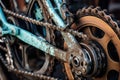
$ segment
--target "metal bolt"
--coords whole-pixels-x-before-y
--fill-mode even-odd
[[[80,65],[80,61],[79,61],[78,57],[74,57],[73,60],[73,65],[77,67]]]
[[[83,65],[86,66],[87,66],[87,62],[85,61],[83,61]]]
[[[86,69],[84,67],[81,69],[82,73],[85,73],[86,71]]]
[[[79,70],[75,71],[75,72],[77,75],[81,75],[81,71],[77,71]]]

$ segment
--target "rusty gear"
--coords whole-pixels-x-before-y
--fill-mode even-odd
[[[8,10],[4,9],[4,12],[11,15],[29,22],[35,24],[42,26],[46,26],[46,27],[51,29],[60,31],[61,32],[66,32],[70,33],[75,36],[76,40],[81,44],[81,43],[85,43],[81,45],[88,45],[86,46],[87,48],[89,43],[90,43],[92,48],[94,48],[93,51],[96,51],[95,54],[97,55],[96,57],[96,61],[100,63],[100,67],[98,64],[95,71],[99,71],[97,72],[93,72],[95,73],[93,75],[90,75],[90,78],[96,80],[107,80],[108,77],[110,72],[113,71],[115,71],[119,73],[120,67],[119,61],[120,57],[120,53],[119,48],[120,50],[120,45],[116,45],[119,44],[120,44],[120,39],[119,41],[120,35],[120,30],[116,22],[113,21],[109,15],[105,15],[107,14],[99,8],[98,7],[93,9],[94,8],[90,7],[88,8],[83,8],[83,9],[78,11],[77,15],[78,19],[71,27],[73,29],[63,29],[58,26],[52,24],[40,22],[35,20],[28,17],[23,16]],[[41,79],[50,80],[56,80],[56,78],[54,78],[31,72],[24,70],[17,69],[13,67],[11,67],[12,65],[7,63],[9,62],[9,61],[4,59],[3,56],[0,55],[0,58],[5,66],[9,69],[8,70],[12,71],[16,73]],[[65,65],[66,72],[68,76],[68,79],[84,79],[88,78],[88,74],[90,74],[88,67],[83,68],[82,74],[81,76],[81,72],[77,74],[80,74],[78,75],[77,76],[75,72],[74,74],[74,69],[75,68],[71,69],[69,64],[67,63],[63,64]],[[12,58],[10,49],[6,49],[4,47],[0,47],[1,48],[6,51],[6,50],[10,52],[9,55],[11,56],[6,56],[10,61],[10,62],[11,64],[13,60]],[[101,70],[106,68],[104,75],[100,76],[101,72],[102,71],[96,70],[100,68]],[[103,65],[102,62],[104,60],[102,56],[106,56],[107,60],[107,64],[105,61]],[[114,50],[112,53],[111,49],[115,49],[115,53]],[[77,58],[74,58],[76,62],[77,60],[78,62]],[[80,42],[79,38],[83,38],[82,39]],[[89,51],[86,51],[87,54],[89,54]],[[107,65],[107,67],[105,66],[105,68],[102,66],[106,65]],[[100,55],[99,55],[96,53],[97,51]],[[93,64],[93,66],[96,66],[96,64]],[[93,42],[91,44],[90,40],[91,41]],[[120,77],[118,73],[119,78],[120,80]],[[90,57],[92,60],[91,56],[90,54]],[[86,73],[86,69],[88,73]],[[77,66],[79,65],[74,64]],[[84,59],[84,57],[81,58]],[[91,70],[91,69],[89,70],[92,72]],[[87,37],[88,39],[85,38]],[[95,74],[96,73],[97,73],[97,75]],[[111,46],[112,44],[112,48]],[[9,46],[7,47],[9,48]],[[114,56],[115,54],[115,58]],[[83,74],[84,72],[85,74]]]
[[[113,78],[111,77],[110,76],[110,72],[115,72],[117,76],[116,80],[118,79],[119,80],[120,78],[119,74],[120,66],[119,59],[120,61],[120,45],[116,45],[119,44],[120,44],[120,39],[119,41],[120,35],[120,31],[119,27],[116,22],[115,23],[109,15],[106,15],[106,12],[101,10],[99,7],[95,8],[89,7],[87,8],[83,8],[83,9],[78,11],[77,13],[78,21],[71,26],[72,29],[77,30],[81,32],[82,32],[88,36],[88,40],[86,41],[82,41],[82,42],[87,44],[91,41],[96,42],[103,48],[100,49],[103,49],[104,53],[105,54],[107,59],[107,63],[104,63],[108,66],[106,66],[106,70],[103,74],[105,75],[101,76],[96,76],[98,75],[91,76],[91,79],[96,80],[107,80],[110,78],[108,77]],[[82,76],[76,77],[78,78],[80,77],[84,79],[85,78],[85,76],[80,75]],[[110,50],[112,49],[116,50],[114,51]],[[99,64],[99,66],[104,64],[101,64],[103,63]],[[97,50],[97,46],[93,46],[96,47]],[[80,40],[78,39],[77,39],[78,41]],[[113,75],[111,75],[111,76],[115,76]],[[99,57],[98,60],[100,59]],[[95,43],[94,45],[96,45]],[[99,54],[98,52],[97,54]],[[86,79],[87,77],[86,75]]]

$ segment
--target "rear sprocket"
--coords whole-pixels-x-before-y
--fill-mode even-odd
[[[82,79],[86,79],[87,78],[89,80],[89,79],[98,80],[120,80],[120,30],[116,22],[115,23],[109,15],[106,15],[105,11],[103,11],[99,8],[98,7],[93,9],[92,7],[87,7],[89,8],[83,8],[83,9],[78,11],[77,13],[77,17],[78,19],[71,27],[72,29],[77,30],[80,32],[82,32],[87,35],[88,39],[89,40],[82,40],[77,37],[76,38],[77,41],[81,44],[82,42],[82,47],[84,42],[84,45],[92,44],[91,47],[96,49],[93,50],[96,51],[95,55],[99,55],[99,54],[103,56],[104,54],[104,61],[103,58],[97,56],[96,59],[99,63],[100,60],[105,62],[96,64],[93,63],[93,69],[97,64],[98,68],[96,69],[100,69],[99,68],[102,70],[100,72],[96,72],[100,70],[96,70],[93,75],[92,72],[92,71],[87,74],[83,75],[82,73]],[[73,72],[74,76],[80,77],[78,75]],[[101,68],[100,67],[98,67],[102,65],[106,65],[106,68],[105,66]],[[106,70],[104,71],[104,73],[102,69]],[[86,50],[85,47],[84,49]],[[94,56],[93,58],[95,58]],[[90,74],[91,72],[91,76]],[[89,77],[88,75],[89,73]],[[89,51],[88,52],[89,54]],[[91,57],[91,54],[90,55]]]

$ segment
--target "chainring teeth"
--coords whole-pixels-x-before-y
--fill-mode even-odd
[[[120,39],[120,31],[119,27],[116,22],[114,22],[110,16],[106,14],[106,10],[102,11],[100,7],[93,8],[93,6],[89,6],[91,7],[82,8],[84,9],[80,10],[77,12],[77,16],[79,16],[79,18],[86,16],[93,16],[97,17],[101,19],[112,27],[112,29],[116,32]],[[41,77],[44,79],[51,80],[55,79],[53,77],[53,79],[49,77],[48,76],[49,75],[51,74],[46,74],[47,76],[43,76],[43,75],[36,74],[29,72],[15,69],[12,71],[17,73],[18,72],[19,72],[23,74],[25,74],[36,77],[40,78]],[[48,72],[52,73],[53,69],[52,69],[54,65],[54,58],[51,58],[50,61],[49,68],[47,69],[48,73],[50,73]],[[97,54],[97,52],[100,53],[96,55],[98,56],[95,58],[100,57],[102,56],[100,55],[99,54],[100,54],[101,50],[99,50],[103,48],[98,47],[97,49],[96,47],[98,46],[93,44],[92,46],[94,46],[92,47],[96,49],[93,50],[95,50]],[[41,25],[42,23],[41,24],[36,21],[35,19],[33,20],[28,17],[26,17],[26,21],[37,24]],[[70,30],[69,28],[68,33],[72,33],[73,35],[78,33],[76,32],[78,31],[73,32],[71,28]],[[54,29],[54,27],[52,23],[50,26],[50,23],[48,27]],[[97,62],[101,63],[101,64],[99,65],[103,67],[105,65],[102,65],[102,62],[103,61],[99,61]],[[56,30],[62,31],[64,30],[57,27]],[[97,71],[98,75],[100,72],[100,70],[101,72],[103,68],[100,68],[101,69]],[[20,18],[22,17],[22,15],[20,15],[21,17],[19,17],[19,14],[13,14]],[[25,21],[25,16],[23,16],[23,18]],[[64,68],[62,72],[66,72],[64,70]],[[47,26],[47,23],[45,23],[46,25],[44,26]],[[99,67],[97,68],[98,70],[99,68]],[[77,36],[79,35],[74,35]],[[38,0],[34,0],[36,1]],[[8,13],[10,13],[9,11]],[[104,60],[103,62],[105,62]],[[61,64],[63,64],[62,62]],[[98,64],[97,66],[99,66]],[[53,27],[50,27],[51,26]]]
[[[78,10],[76,14],[79,18],[78,19],[81,17],[89,15],[94,16],[99,18],[103,18],[101,19],[103,20],[111,26],[112,28],[117,34],[120,40],[120,29],[117,23],[118,22],[116,22],[111,19],[115,19],[111,16],[109,15],[107,15],[107,10],[105,9],[106,10],[101,10],[101,8],[100,7],[92,8],[91,6],[87,8],[83,8],[82,10]],[[96,14],[97,14],[97,15],[96,16]],[[115,28],[116,28],[116,29],[115,30]]]
[[[116,21],[114,21],[114,17],[111,16],[107,14],[106,10],[104,10],[104,11],[99,8],[100,7],[95,8],[87,7],[89,8],[84,8],[81,10],[77,10],[79,11],[75,14],[79,17],[76,19],[78,19],[77,23],[74,24],[71,28],[73,27],[75,29],[78,29],[79,28],[81,23],[83,22],[79,20],[81,19],[79,18],[82,18],[82,20],[85,21],[85,17],[84,20],[83,19],[82,17],[91,16],[93,16],[102,20],[107,24],[110,25],[108,26],[112,28],[110,29],[114,29],[111,31],[114,31],[118,38],[118,42],[120,38],[120,29]],[[102,78],[99,80],[104,80]],[[73,26],[77,26],[75,28]],[[109,55],[107,56],[111,56],[110,55],[108,52]],[[83,28],[82,26],[80,29]],[[89,19],[88,21],[90,21]],[[118,54],[120,53],[116,53]],[[118,56],[120,57],[119,55]]]

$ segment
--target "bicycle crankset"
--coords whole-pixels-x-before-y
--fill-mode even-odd
[[[80,56],[74,56],[70,67],[71,67],[71,73],[68,74],[68,76],[73,75],[74,77],[74,79],[83,80],[119,80],[120,78],[120,41],[120,30],[117,24],[113,21],[109,15],[105,15],[107,14],[99,8],[98,7],[93,9],[94,8],[91,7],[87,8],[83,8],[83,9],[78,11],[77,15],[78,21],[71,26],[71,28],[80,32],[82,32],[87,35],[88,39],[89,40],[82,40],[77,37],[75,37],[81,47],[83,51],[83,54],[80,54]],[[66,70],[68,70],[67,68]]]

